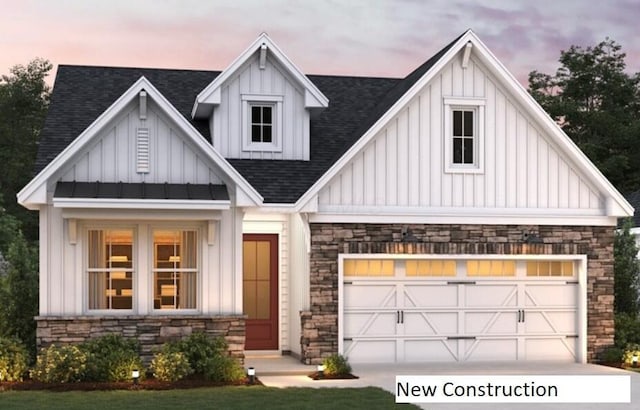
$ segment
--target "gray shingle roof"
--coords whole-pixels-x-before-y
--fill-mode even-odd
[[[293,203],[316,181],[403,95],[433,66],[458,39],[456,39],[403,79],[315,75],[307,76],[329,100],[329,107],[310,122],[311,144],[310,161],[276,160],[251,160],[229,159],[230,163],[260,192],[266,203]],[[49,111],[41,136],[35,171],[39,172],[130,87],[142,76],[146,77],[189,122],[210,142],[210,137],[207,121],[191,120],[191,110],[197,94],[218,76],[220,71],[207,71],[77,66],[60,65],[58,69]]]

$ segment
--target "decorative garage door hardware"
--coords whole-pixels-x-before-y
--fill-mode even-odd
[[[518,323],[524,323],[525,321],[525,311],[523,309],[519,309],[521,310],[518,310]]]
[[[561,277],[534,277],[520,276],[459,278],[444,278],[440,276],[408,276],[401,263],[396,263],[393,276],[376,272],[377,276],[350,277],[343,282],[344,302],[342,309],[343,328],[341,338],[344,344],[342,351],[354,362],[384,361],[389,362],[445,361],[533,360],[575,361],[580,340],[578,336],[578,282]]]

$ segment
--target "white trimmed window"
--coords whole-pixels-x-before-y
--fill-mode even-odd
[[[198,246],[196,230],[154,230],[153,234],[154,250],[154,309],[197,309]]]
[[[282,108],[283,96],[252,95],[242,95],[242,115],[243,151],[255,151],[278,152],[282,151]]]
[[[445,158],[445,172],[454,173],[480,173],[484,171],[484,165],[483,161],[484,155],[484,109],[485,101],[481,99],[457,98],[444,98],[444,104],[445,108],[444,112]]]
[[[132,229],[105,229],[95,230],[88,230],[88,310],[131,310],[133,305],[133,281],[134,269],[133,241],[134,235]]]
[[[142,311],[163,314],[173,311],[195,310],[199,308],[202,293],[200,275],[202,259],[202,244],[203,236],[200,229],[194,223],[181,228],[159,224],[154,226],[136,224],[129,226],[118,225],[88,227],[85,233],[84,269],[85,309],[87,313],[99,313],[105,311],[126,314]]]

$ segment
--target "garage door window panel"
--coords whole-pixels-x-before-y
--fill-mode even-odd
[[[456,261],[452,260],[406,260],[406,276],[410,277],[433,276],[456,276]]]
[[[394,260],[365,259],[344,260],[344,276],[349,277],[357,276],[368,277],[392,277],[395,273]]]

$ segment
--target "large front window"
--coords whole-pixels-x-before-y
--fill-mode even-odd
[[[154,309],[196,309],[197,279],[197,232],[193,230],[155,230],[153,234],[154,254]]]
[[[133,229],[106,229],[104,230],[89,230],[88,281],[88,307],[92,310],[119,309],[132,309],[133,285],[133,257]]]

